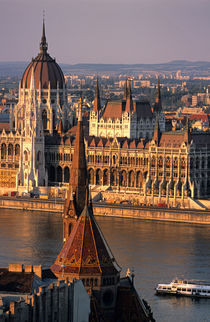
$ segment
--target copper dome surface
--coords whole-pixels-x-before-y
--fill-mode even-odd
[[[21,88],[30,89],[30,83],[32,71],[34,68],[34,75],[36,88],[39,89],[41,84],[41,89],[48,89],[50,83],[50,89],[56,89],[59,83],[59,88],[63,88],[64,81],[64,77],[63,73],[61,69],[54,59],[47,53],[47,45],[45,33],[45,25],[43,21],[43,31],[40,46],[40,52],[35,59],[32,59],[31,63],[27,67],[23,75],[21,82]]]

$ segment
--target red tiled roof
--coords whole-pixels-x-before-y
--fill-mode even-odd
[[[89,207],[85,206],[84,210],[77,221],[75,226],[72,232],[64,245],[55,262],[51,267],[52,270],[57,277],[62,273],[66,276],[70,274],[79,276],[84,275],[106,275],[115,274],[119,272],[119,268],[115,261],[113,256],[93,216]]]
[[[161,136],[159,146],[164,147],[164,146],[173,147],[177,148],[181,146],[184,141],[185,143],[185,136],[184,138],[185,132],[186,131],[181,131],[177,132],[173,131],[175,132],[166,132],[161,134]]]
[[[121,119],[122,117],[122,102],[120,101],[109,101],[106,106],[103,116],[104,119]]]

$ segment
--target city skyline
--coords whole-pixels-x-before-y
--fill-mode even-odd
[[[161,63],[175,60],[210,61],[210,45],[208,39],[208,15],[210,4],[205,0],[200,1],[188,0],[169,3],[165,0],[154,1],[120,0],[103,0],[99,2],[95,0],[84,0],[68,2],[64,0],[57,2],[53,0],[30,2],[23,0],[8,1],[0,0],[1,13],[0,26],[2,31],[1,38],[1,44],[0,61],[28,61],[38,53],[41,34],[43,8],[46,13],[46,34],[50,53],[57,58],[58,62],[70,64],[83,63],[123,63],[127,64],[148,63]]]

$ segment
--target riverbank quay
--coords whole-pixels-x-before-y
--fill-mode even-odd
[[[210,210],[182,209],[171,208],[143,207],[121,204],[114,204],[102,202],[94,202],[93,204],[94,212],[96,216],[105,216],[114,217],[129,218],[145,220],[167,221],[176,222],[181,222],[193,224],[201,224],[210,225]],[[63,209],[64,200],[60,198],[56,199],[45,200],[37,198],[20,198],[4,197],[0,197],[0,209],[12,209],[33,211],[37,212],[41,212],[62,213]]]

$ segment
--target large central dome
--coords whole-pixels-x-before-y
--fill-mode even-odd
[[[23,75],[21,82],[21,88],[30,89],[30,84],[32,71],[34,68],[34,73],[36,88],[39,89],[41,84],[41,89],[48,89],[50,82],[50,89],[57,89],[57,85],[61,89],[63,89],[64,83],[64,77],[63,73],[61,69],[54,59],[47,53],[47,48],[48,48],[46,40],[45,31],[45,25],[43,21],[43,31],[40,46],[40,52],[35,59],[32,59],[32,61],[27,67]]]

